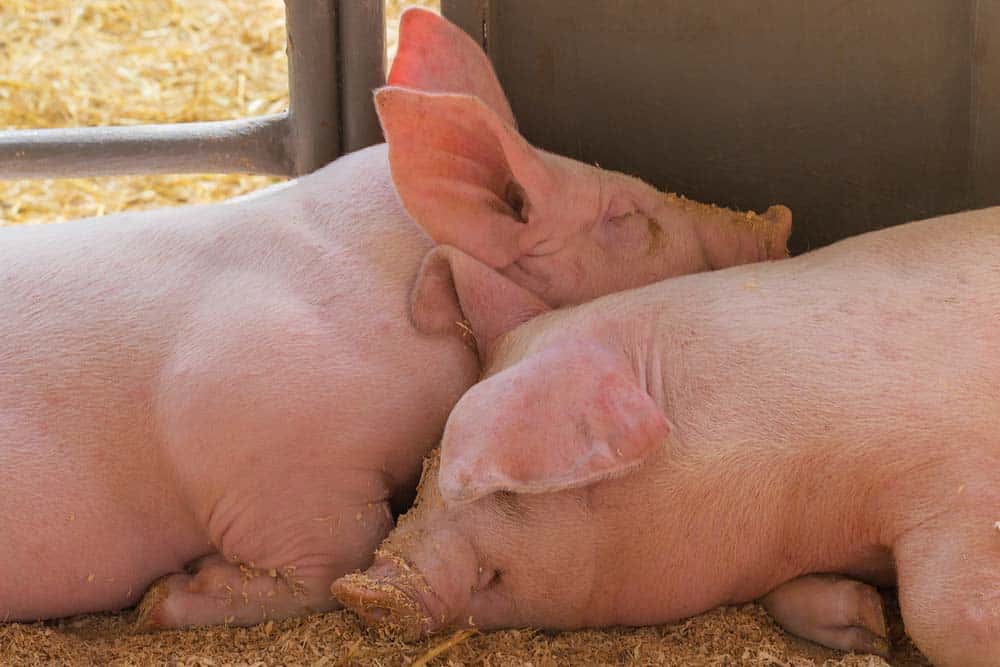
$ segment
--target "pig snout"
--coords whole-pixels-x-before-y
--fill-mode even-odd
[[[444,534],[418,538],[406,559],[387,550],[380,550],[373,565],[365,572],[346,575],[332,584],[331,592],[345,607],[357,613],[368,626],[388,630],[408,641],[414,641],[441,629],[472,624],[468,618],[460,618],[460,613],[469,607],[473,593],[484,584],[478,580],[484,576],[469,542],[460,536]]]
[[[368,627],[389,629],[400,634],[405,641],[414,641],[432,632],[446,620],[441,612],[435,613],[430,610],[442,606],[420,573],[415,571],[402,558],[380,554],[375,563],[365,572],[349,574],[331,584],[331,592],[338,601],[359,616]]]
[[[455,627],[490,627],[496,614],[509,613],[507,597],[492,595],[498,572],[482,561],[482,555],[490,550],[478,548],[475,526],[488,523],[482,515],[476,515],[469,521],[469,506],[450,507],[444,501],[439,490],[438,477],[440,465],[439,453],[435,451],[426,460],[415,503],[407,513],[400,517],[396,527],[376,553],[373,564],[366,571],[344,576],[330,585],[333,596],[347,608],[357,613],[368,626],[389,631],[410,642],[437,631]]]

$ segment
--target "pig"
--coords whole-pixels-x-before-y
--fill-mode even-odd
[[[790,259],[680,277],[560,310],[459,250],[439,246],[425,263],[415,291],[414,320],[443,333],[441,307],[465,313],[475,334],[486,378],[462,396],[447,422],[438,455],[429,460],[414,508],[400,520],[366,572],[342,577],[331,590],[369,624],[397,626],[409,638],[446,628],[534,626],[553,629],[670,623],[715,607],[760,599],[786,629],[831,646],[886,654],[888,647],[877,586],[897,585],[905,626],[918,647],[937,665],[997,665],[1000,657],[1000,207],[925,220],[866,234]]]
[[[387,85],[374,96],[388,144],[361,150],[308,175],[258,195],[222,204],[127,214],[57,225],[4,229],[0,237],[0,488],[4,489],[0,550],[0,621],[26,621],[129,607],[149,588],[139,608],[138,628],[174,628],[222,623],[242,625],[334,608],[330,582],[370,563],[375,548],[414,493],[424,455],[437,443],[450,409],[481,372],[475,352],[461,339],[422,335],[409,320],[408,298],[421,261],[436,241],[455,245],[555,307],[673,275],[783,256],[791,222],[789,210],[777,205],[762,216],[705,206],[659,192],[638,180],[535,149],[516,131],[511,109],[484,53],[460,30],[429,11],[409,11],[402,19],[400,48]]]

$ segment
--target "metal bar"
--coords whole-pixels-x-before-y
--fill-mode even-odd
[[[385,83],[385,35],[384,0],[339,0],[338,6],[339,42],[339,63],[341,106],[341,150],[346,153],[383,141],[381,130],[373,104],[372,91]]]
[[[299,175],[313,171],[336,158],[340,153],[340,129],[337,50],[338,36],[337,29],[336,0],[285,0],[288,43],[290,105],[288,146],[291,157],[292,175]]]
[[[287,113],[256,118],[214,122],[130,126],[24,130],[0,132],[0,179],[99,176],[142,173],[199,173],[203,172],[289,174],[290,166],[283,144],[287,129]]]

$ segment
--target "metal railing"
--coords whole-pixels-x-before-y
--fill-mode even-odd
[[[212,172],[217,173],[257,173],[294,176],[311,172],[342,154],[382,141],[370,91],[385,82],[384,0],[286,0],[287,51],[289,60],[289,110],[281,114],[227,121],[127,126],[20,130],[0,132],[0,179],[97,176],[131,174]]]

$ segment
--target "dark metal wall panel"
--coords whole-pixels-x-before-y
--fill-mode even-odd
[[[491,54],[499,50],[499,45],[492,40],[496,36],[489,34],[489,29],[495,25],[493,14],[499,3],[491,0],[441,0],[441,6],[443,15],[460,27],[485,49],[486,53]]]
[[[792,248],[799,251],[863,231],[962,208],[996,198],[997,123],[983,121],[983,110],[996,107],[996,50],[982,34],[999,32],[997,0],[864,0],[832,3],[826,0],[642,0],[539,2],[532,0],[445,0],[443,9],[487,45],[525,136],[543,148],[639,175],[658,186],[717,203],[759,210],[776,201],[788,204],[796,217]],[[974,39],[988,53],[976,70],[971,62]]]
[[[971,174],[972,201],[975,206],[984,206],[1000,204],[1000,0],[978,0],[974,18],[972,60],[974,68],[972,105],[973,123]]]

